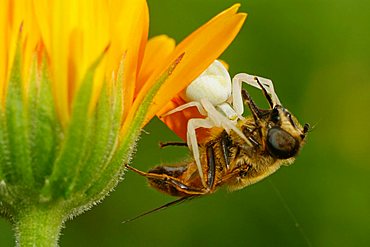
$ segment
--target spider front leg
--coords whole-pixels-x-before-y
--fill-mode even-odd
[[[230,133],[231,130],[235,132],[241,138],[247,143],[251,145],[251,144],[240,129],[237,127],[236,122],[233,121],[229,119],[223,114],[216,109],[208,100],[202,98],[201,103],[204,108],[204,109],[208,114],[208,118],[214,123],[213,126],[216,127],[220,127],[226,130],[227,133]]]
[[[191,107],[196,107],[200,114],[207,116],[207,112],[204,109],[201,103],[196,101],[192,101],[185,104],[179,106],[169,111],[160,117],[164,117],[170,115],[174,113],[179,112]]]
[[[187,130],[187,142],[189,147],[193,154],[193,155],[201,180],[203,186],[208,189],[207,183],[205,181],[203,171],[201,164],[200,157],[199,148],[196,133],[196,129],[201,127],[206,128],[210,128],[214,127],[214,123],[208,118],[204,119],[198,118],[193,118],[195,119],[191,119],[188,121]]]
[[[244,82],[250,85],[259,89],[263,90],[263,87],[262,89],[260,85],[261,83],[267,92],[267,93],[271,95],[273,105],[281,105],[280,101],[274,90],[274,87],[272,81],[268,79],[251,75],[245,73],[241,73],[234,76],[232,82],[232,104],[234,109],[238,115],[239,115],[243,114],[244,108],[241,90],[242,88],[242,83]]]
[[[200,118],[190,119],[187,126],[187,143],[189,147],[193,154],[202,184],[205,188],[210,189],[206,182],[204,178],[203,171],[200,160],[199,148],[196,133],[196,128],[205,128],[220,127],[225,129],[229,134],[231,130],[237,134],[247,143],[251,146],[253,145],[250,142],[245,136],[240,129],[237,128],[236,123],[226,117],[216,109],[214,105],[210,101],[206,99],[201,99],[200,102],[196,101],[193,101],[180,106],[170,111],[162,116],[166,116],[185,109],[191,107],[197,107],[198,111],[203,115],[208,117],[204,119]]]
[[[209,188],[208,187],[205,181],[200,161],[200,157],[198,144],[196,134],[196,129],[201,127],[205,128],[220,127],[226,130],[227,134],[232,130],[238,135],[247,143],[251,146],[253,146],[238,127],[237,129],[236,123],[231,120],[227,118],[221,113],[206,99],[202,99],[200,103],[202,108],[206,112],[208,117],[205,119],[191,119],[188,121],[187,132],[187,142],[189,146],[193,153],[194,158],[201,178],[202,183],[205,188]]]
[[[209,119],[195,118],[189,120],[187,126],[187,144],[190,150],[193,154],[194,159],[201,179],[202,184],[204,188],[208,188],[204,178],[203,172],[200,160],[199,148],[196,133],[196,129],[201,127],[206,128],[211,128],[215,126],[213,122]],[[203,107],[202,103],[196,101],[192,101],[178,107],[161,116],[167,116],[191,107],[197,107],[198,110],[202,115],[207,116],[208,114],[207,110]]]

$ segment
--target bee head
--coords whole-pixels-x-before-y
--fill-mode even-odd
[[[295,117],[286,109],[280,105],[275,105],[270,111],[267,121],[266,130],[267,133],[265,138],[267,151],[274,157],[281,159],[286,159],[296,156],[304,140],[309,129],[309,125],[305,124],[303,129]]]
[[[273,100],[267,92],[263,85],[259,83],[258,78],[257,80],[270,106],[269,110],[261,109],[256,105],[247,92],[243,89],[242,95],[251,111],[256,124],[261,130],[261,141],[265,143],[263,145],[271,156],[280,159],[287,159],[296,156],[304,140],[309,129],[309,125],[307,123],[302,127],[296,118],[285,108]]]

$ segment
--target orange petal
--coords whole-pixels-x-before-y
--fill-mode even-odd
[[[204,116],[199,113],[196,107],[191,107],[182,111],[174,113],[168,116],[160,117],[161,120],[175,133],[182,139],[186,142],[187,128],[187,124],[189,119],[194,118],[204,118]],[[169,111],[185,103],[187,103],[177,96],[176,98],[174,98],[163,107],[162,110],[164,113]],[[209,133],[205,129],[201,128],[197,130],[197,138],[200,143],[207,135]]]
[[[136,95],[140,91],[142,87],[149,77],[154,71],[158,66],[160,64],[162,64],[169,59],[170,55],[175,48],[175,40],[165,35],[160,35],[150,39],[147,44],[145,50],[144,58],[143,60],[141,69],[136,86]]]
[[[22,20],[23,22],[24,1],[1,0],[0,3],[0,103],[3,104],[4,102],[9,77],[11,68],[13,63],[16,50],[17,42],[19,36]]]
[[[106,80],[98,78],[96,78],[94,88],[95,89],[90,108],[92,110],[100,94],[100,91],[105,81],[115,81],[119,74],[118,70],[122,61],[123,64],[122,81],[119,81],[124,89],[124,110],[123,115],[127,114],[129,108],[132,103],[135,89],[135,83],[140,66],[147,40],[149,27],[149,11],[145,0],[112,0],[109,5],[110,21],[110,35],[111,39],[109,43],[109,50],[107,54],[107,60],[104,69]]]
[[[22,64],[23,68],[22,74],[25,96],[28,97],[28,93],[27,93],[29,81],[29,76],[31,69],[31,65],[37,54],[36,49],[40,46],[41,42],[41,36],[38,25],[36,20],[35,13],[33,9],[33,5],[31,1],[26,1],[23,8],[29,10],[24,12],[24,21],[22,27],[22,35],[24,39],[23,43],[22,58],[23,59]]]
[[[143,0],[137,1],[129,0],[125,0],[123,4],[121,0],[115,0],[116,4],[123,5],[119,13],[117,13],[119,19],[117,19],[118,23],[114,30],[113,37],[120,37],[116,43],[112,43],[112,49],[110,49],[111,62],[109,66],[113,67],[118,65],[123,53],[125,54],[123,78],[124,102],[124,107],[123,118],[127,115],[131,107],[133,101],[136,82],[140,64],[140,59],[143,55],[143,51],[147,38],[149,21],[147,3]]]
[[[9,47],[8,49],[9,43],[9,26],[8,24],[9,20],[9,16],[11,13],[9,7],[9,1],[1,1],[0,4],[0,91],[0,102],[3,103],[4,95],[5,95],[6,83],[8,80],[8,55]]]
[[[145,53],[146,45],[147,47],[149,28],[149,11],[147,3],[145,2],[142,15],[142,25],[140,25],[140,28],[142,28],[140,45],[139,46],[138,56],[137,71],[137,78],[138,78],[140,70],[141,69]]]
[[[159,78],[172,64],[181,54],[185,54],[181,61],[173,72],[164,83],[155,97],[146,116],[143,126],[165,105],[202,72],[225,50],[235,37],[245,20],[247,14],[236,14],[240,5],[236,4],[218,15],[194,32],[178,45],[169,57],[164,63],[159,65],[139,92],[125,120],[121,133],[125,134],[138,109],[148,92]]]
[[[94,81],[94,90],[92,100],[92,106],[97,99],[104,82],[110,81],[115,73],[124,54],[125,54],[124,79],[123,83],[125,94],[125,108],[127,112],[133,100],[134,87],[140,64],[139,60],[143,55],[143,50],[148,31],[148,12],[146,0],[112,0],[108,1],[94,0],[84,0],[76,1],[72,0],[58,1],[35,0],[35,11],[41,34],[49,57],[54,96],[57,110],[63,124],[67,122],[69,118],[71,103],[84,75],[89,67],[109,45],[109,50],[106,54],[106,57],[96,71]]]
[[[218,58],[223,51],[228,47],[239,31],[246,18],[246,14],[240,13],[236,14],[239,5],[234,5],[211,20],[193,33],[177,46],[170,59],[165,66],[166,69],[174,58],[182,53],[186,53],[184,57],[173,73],[160,89],[155,97],[146,117],[145,124],[157,113],[162,114],[161,108],[205,70],[214,60]],[[145,95],[147,88],[151,86],[153,82],[158,76],[158,71],[163,71],[163,68],[159,68],[150,78],[148,82],[144,85],[143,89],[138,96],[138,100]]]

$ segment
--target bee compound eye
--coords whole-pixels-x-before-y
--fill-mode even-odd
[[[278,127],[273,127],[275,128],[271,128],[268,132],[267,139],[267,147],[270,154],[274,157],[281,159],[286,159],[295,156],[299,148],[299,144],[298,142],[294,137],[284,130]]]

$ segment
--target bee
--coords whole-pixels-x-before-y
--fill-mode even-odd
[[[257,76],[254,81],[262,91],[269,104],[268,110],[259,108],[245,89],[241,90],[242,100],[250,109],[251,115],[238,118],[235,124],[238,133],[232,129],[228,131],[221,127],[212,127],[210,136],[206,140],[199,144],[199,157],[201,169],[199,169],[194,159],[174,165],[159,165],[146,172],[127,166],[131,170],[147,178],[150,186],[164,193],[181,198],[179,201],[213,193],[222,186],[227,186],[230,191],[238,190],[262,180],[273,173],[283,165],[288,165],[292,163],[304,144],[310,125],[306,123],[302,126],[294,116],[285,108],[281,104],[276,95],[271,91],[272,86],[266,89]],[[239,132],[243,133],[242,137]]]

